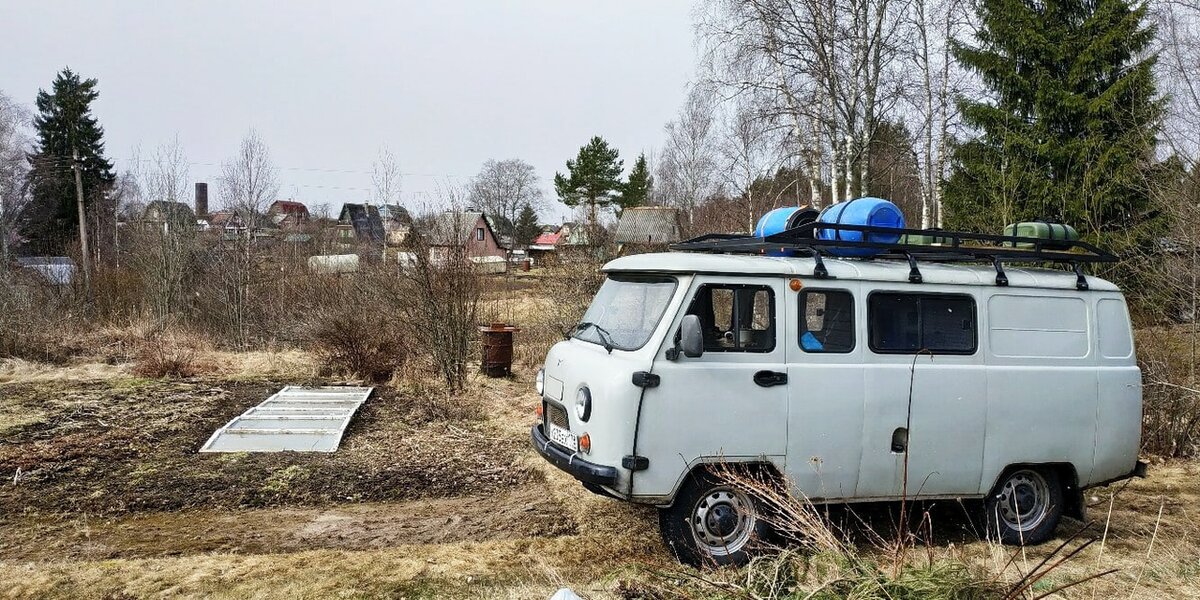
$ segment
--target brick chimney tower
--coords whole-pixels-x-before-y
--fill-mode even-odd
[[[195,185],[195,211],[197,218],[206,218],[208,215],[208,185],[204,182],[197,182]]]

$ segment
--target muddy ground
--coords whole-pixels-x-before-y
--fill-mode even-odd
[[[675,576],[680,570],[659,543],[654,510],[598,498],[540,460],[527,447],[528,424],[533,420],[530,374],[521,372],[513,380],[472,380],[468,393],[449,401],[423,389],[380,388],[352,422],[337,454],[199,454],[195,452],[215,429],[285,384],[281,381],[212,378],[182,381],[142,380],[117,372],[85,381],[38,377],[36,381],[0,384],[0,583],[0,596],[29,597],[452,597],[545,598],[560,585],[571,585],[591,598],[619,597],[626,582]],[[1200,463],[1156,463],[1149,479],[1092,491],[1089,496],[1094,524],[1088,535],[1103,539],[1054,576],[1055,585],[1114,567],[1120,571],[1065,597],[1200,597]],[[934,508],[934,535],[913,553],[989,565],[1011,563],[1017,569],[1035,564],[1055,543],[1019,554],[978,541],[958,504]],[[896,511],[880,507],[860,514],[884,532]],[[1069,521],[1058,532],[1062,538],[1083,524]]]
[[[439,498],[488,493],[525,483],[541,474],[516,464],[524,449],[520,441],[498,436],[467,399],[409,398],[392,388],[380,387],[352,421],[339,453],[197,454],[213,431],[286,384],[281,382],[163,381],[126,378],[100,382],[5,384],[0,412],[0,472],[9,480],[0,489],[0,517],[61,513],[103,516],[150,511],[266,507]]]

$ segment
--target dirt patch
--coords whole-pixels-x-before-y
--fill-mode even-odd
[[[142,511],[308,505],[457,496],[508,488],[539,474],[516,463],[524,448],[520,440],[494,435],[494,427],[485,420],[428,420],[422,403],[381,387],[353,419],[338,453],[200,454],[196,452],[215,429],[280,388],[280,382],[176,381],[126,379],[106,382],[11,384],[0,387],[0,411],[6,423],[0,445],[0,514],[61,513],[115,514]]]
[[[392,503],[350,504],[325,508],[277,508],[225,511],[199,510],[106,517],[31,517],[0,522],[6,534],[0,540],[0,561],[99,560],[119,558],[147,558],[205,553],[265,554],[320,549],[366,550],[402,546],[561,536],[575,533],[575,526],[558,502],[529,488],[496,494]]]

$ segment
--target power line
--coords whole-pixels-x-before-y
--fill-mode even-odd
[[[338,173],[368,175],[373,175],[372,171],[327,167],[299,167],[281,166],[277,169],[284,171]],[[422,173],[412,172],[401,172],[400,174],[404,176],[421,177],[441,177],[458,179],[469,177],[457,174]],[[219,167],[224,166],[220,163],[190,161],[186,164],[190,166],[198,166]],[[123,159],[126,162],[133,162],[150,163],[155,162],[154,159],[146,158],[140,158],[136,159],[131,157]]]

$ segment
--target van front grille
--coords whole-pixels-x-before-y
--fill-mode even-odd
[[[545,413],[547,423],[552,424],[565,430],[569,430],[569,422],[568,415],[565,409],[555,404],[547,402]]]

